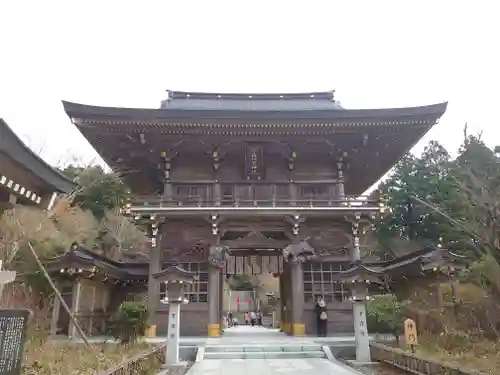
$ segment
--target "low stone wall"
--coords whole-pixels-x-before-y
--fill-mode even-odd
[[[418,375],[488,375],[479,371],[460,368],[456,365],[450,363],[426,359],[419,355],[410,353],[400,349],[394,348],[378,343],[372,343],[370,344],[372,360],[382,362],[398,368],[404,371]]]
[[[162,345],[155,348],[150,351],[136,356],[120,364],[105,371],[100,372],[95,375],[134,375],[146,373],[147,370],[155,367],[159,368],[160,364],[164,363],[165,359],[165,355],[166,345]]]

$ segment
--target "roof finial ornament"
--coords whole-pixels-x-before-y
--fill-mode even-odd
[[[166,109],[168,106],[169,101],[171,101],[172,100],[174,95],[173,96],[173,91],[167,89],[166,91],[167,95],[165,99],[161,101],[160,108],[161,109]]]

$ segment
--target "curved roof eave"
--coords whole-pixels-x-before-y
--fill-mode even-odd
[[[353,120],[368,119],[372,120],[381,119],[402,119],[409,117],[429,116],[438,119],[443,115],[447,107],[447,102],[424,106],[413,107],[378,109],[365,109],[325,110],[321,109],[315,110],[232,110],[184,109],[162,109],[128,108],[95,106],[62,101],[66,114],[73,119],[93,119],[98,118],[111,120],[166,121],[180,119],[235,119],[292,120],[296,119],[325,120]]]
[[[44,160],[29,148],[15,133],[4,120],[0,118],[0,134],[2,135],[0,138],[0,151],[2,151],[18,163],[22,165],[42,180],[59,192],[68,193],[72,191],[76,188],[77,184],[44,161]]]

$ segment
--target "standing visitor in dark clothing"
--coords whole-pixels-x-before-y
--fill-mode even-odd
[[[262,326],[262,314],[260,310],[258,310],[256,316],[257,318],[257,322],[258,326]]]
[[[327,331],[328,317],[326,304],[322,297],[320,297],[317,301],[315,307],[315,311],[317,323],[317,335],[320,337],[326,337],[327,335]]]

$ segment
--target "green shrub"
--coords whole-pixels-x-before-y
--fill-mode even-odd
[[[135,342],[140,335],[143,335],[146,328],[149,315],[147,306],[144,303],[136,301],[128,301],[121,304],[111,323],[113,336],[117,339],[121,341],[121,343],[126,343]]]
[[[403,306],[394,295],[389,294],[385,295],[374,296],[367,304],[367,324],[370,332],[379,333],[392,333],[396,335],[402,330],[404,319]]]

